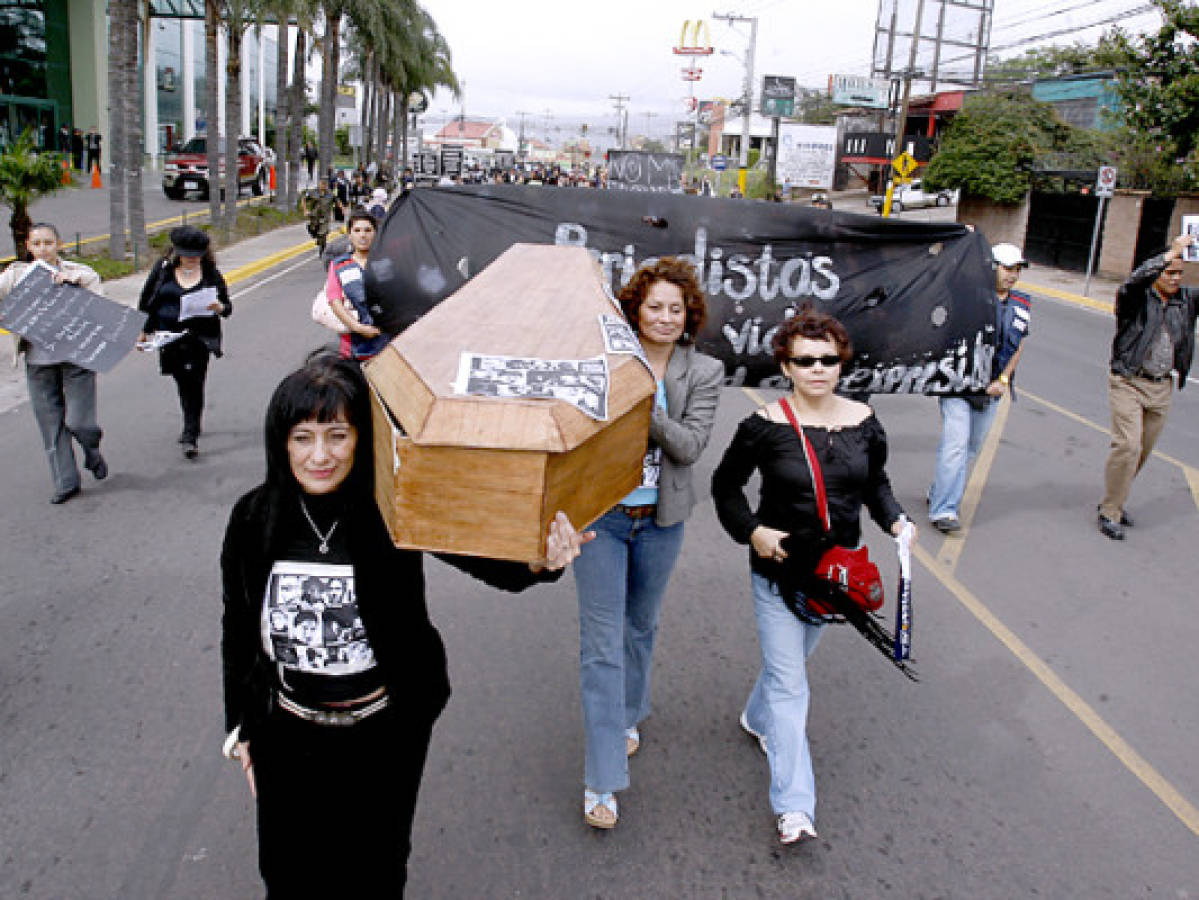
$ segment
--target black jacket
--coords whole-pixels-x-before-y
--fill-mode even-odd
[[[159,330],[174,331],[184,330],[192,335],[212,353],[220,357],[222,333],[220,319],[230,317],[233,309],[225,280],[215,266],[206,263],[200,283],[185,290],[176,281],[176,267],[167,259],[160,259],[151,269],[142,290],[138,308],[149,316],[143,328],[148,333]],[[214,286],[222,307],[217,315],[194,317],[180,322],[179,317],[181,293]]]
[[[1182,287],[1164,306],[1152,286],[1167,265],[1163,253],[1141,264],[1119,288],[1115,304],[1116,330],[1112,346],[1110,370],[1117,375],[1135,376],[1140,370],[1146,355],[1164,320],[1174,346],[1174,367],[1178,374],[1178,389],[1184,388],[1193,356],[1196,318],[1199,313],[1199,293],[1194,288]]]
[[[450,691],[444,645],[427,612],[421,552],[396,549],[374,504],[368,503],[344,525],[354,565],[359,612],[397,716],[416,725],[431,725],[447,703]],[[266,486],[260,486],[241,497],[232,510],[221,553],[223,593],[222,649],[226,731],[240,726],[240,740],[250,740],[273,706],[277,675],[262,645],[260,625],[266,585],[275,560],[265,545],[270,513]],[[518,592],[535,583],[559,578],[561,572],[534,574],[525,565],[486,559],[440,556],[445,561],[496,587]],[[280,503],[279,515],[297,518],[303,516],[295,496]]]

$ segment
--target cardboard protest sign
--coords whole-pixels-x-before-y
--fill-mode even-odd
[[[685,160],[682,154],[660,152],[625,150],[611,150],[609,154],[609,186],[615,190],[663,192],[682,192],[681,184]]]
[[[517,242],[586,247],[601,266],[607,287],[615,294],[643,261],[666,254],[690,257],[708,297],[708,323],[697,338],[699,349],[724,361],[729,384],[776,384],[780,376],[771,356],[770,341],[776,327],[803,305],[811,304],[843,320],[853,338],[855,357],[843,374],[841,386],[849,391],[957,395],[982,392],[990,381],[995,335],[994,281],[986,239],[956,223],[918,223],[791,205],[662,193],[495,185],[411,191],[393,209],[371,251],[366,278],[370,312],[385,331],[400,333]]]
[[[133,348],[146,320],[145,314],[74,285],[53,283],[53,270],[43,264],[34,264],[0,306],[0,316],[8,329],[22,336],[32,345],[27,357],[31,363],[42,365],[70,362],[83,368],[102,373],[111,369]]]

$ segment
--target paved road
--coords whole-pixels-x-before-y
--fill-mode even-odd
[[[1195,389],[1179,395],[1160,449],[1137,483],[1129,509],[1138,521],[1124,545],[1098,536],[1093,519],[1105,451],[1103,382],[1110,320],[1090,311],[1039,300],[1019,386],[966,537],[947,540],[924,528],[916,574],[916,652],[922,683],[910,685],[852,633],[832,628],[814,657],[811,738],[817,767],[820,841],[783,852],[774,840],[763,757],[735,723],[758,659],[743,551],[721,534],[708,501],[698,506],[664,608],[654,704],[615,832],[596,834],[580,822],[581,729],[577,698],[577,622],[571,578],[515,596],[493,592],[437,562],[428,563],[430,607],[448,645],[455,695],[437,728],[417,817],[410,881],[412,897],[962,897],[1199,897],[1199,775],[1193,760],[1199,721],[1195,697],[1193,586],[1199,578],[1199,515],[1187,481],[1199,467]],[[101,412],[112,476],[60,509],[46,504],[50,487],[27,406],[0,414],[0,559],[7,652],[0,658],[0,896],[51,898],[236,898],[257,896],[252,809],[236,768],[221,758],[217,551],[231,502],[262,475],[261,417],[269,389],[325,334],[307,320],[308,299],[321,274],[307,259],[260,288],[243,288],[228,328],[228,354],[212,366],[206,433],[197,464],[179,459],[174,389],[148,358],[130,358],[101,381]],[[937,440],[936,404],[923,398],[879,398],[875,404],[892,438],[891,476],[902,503],[919,514]],[[310,851],[367,786],[333,766],[312,776],[312,821],[297,823],[297,865],[338,864]],[[726,389],[712,446],[698,468],[702,485],[753,397]],[[888,559],[888,544],[868,525],[873,552]]]

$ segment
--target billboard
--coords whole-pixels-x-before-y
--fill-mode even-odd
[[[838,149],[836,126],[781,124],[778,131],[778,153],[776,177],[794,187],[804,187],[830,189],[832,185]]]
[[[832,75],[830,87],[831,99],[834,104],[869,108],[884,109],[889,108],[890,80],[886,78],[876,78],[848,75]]]

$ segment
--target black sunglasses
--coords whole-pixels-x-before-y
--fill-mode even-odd
[[[789,362],[794,365],[800,368],[812,368],[818,361],[824,368],[830,368],[840,365],[842,361],[839,355],[833,354],[819,356],[797,356],[789,357]]]

